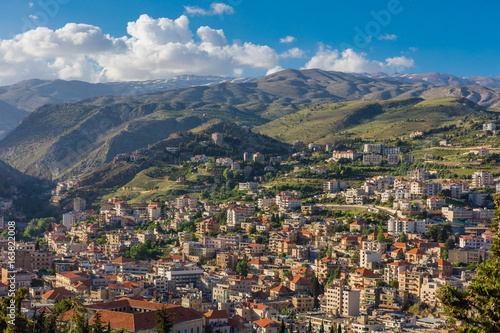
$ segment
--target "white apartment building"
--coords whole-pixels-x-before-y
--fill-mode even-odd
[[[388,221],[388,232],[391,233],[398,234],[402,232],[407,233],[411,233],[424,234],[426,230],[426,226],[431,222],[428,220],[415,220],[407,218],[395,218],[397,219],[392,219]]]
[[[346,187],[346,182],[335,179],[332,179],[324,183],[323,184],[323,188],[324,192],[328,192],[331,193],[336,192],[339,190],[345,189]]]
[[[240,224],[244,222],[245,222],[245,213],[243,209],[239,208],[231,208],[227,210],[227,222],[228,226],[235,227],[242,225]]]
[[[364,249],[360,250],[360,268],[368,268],[369,263],[376,262],[381,262],[382,260],[382,253],[378,252],[372,252],[368,250],[362,250]]]
[[[471,183],[472,187],[481,187],[494,186],[494,179],[492,173],[487,171],[482,170],[480,171],[476,171],[472,176],[472,181]]]
[[[328,288],[326,292],[327,302],[326,306],[327,312],[331,313],[335,315],[346,317],[355,317],[359,316],[360,304],[360,290],[350,290],[346,287],[335,286]]]

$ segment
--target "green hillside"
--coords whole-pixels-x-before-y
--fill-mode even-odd
[[[306,143],[314,142],[323,144],[333,142],[339,139],[351,136],[369,140],[379,140],[392,139],[406,135],[416,130],[423,131],[457,122],[463,117],[479,109],[475,104],[465,99],[451,98],[445,98],[429,100],[424,100],[416,98],[384,101],[361,101],[330,103],[311,106],[263,125],[257,128],[258,132],[275,138],[285,142],[292,142],[296,140],[300,140]]]
[[[205,182],[213,182],[213,175],[211,171],[196,170],[191,167],[181,167],[177,165],[179,158],[183,161],[196,154],[204,154],[209,157],[229,157],[235,160],[241,160],[244,152],[260,152],[264,154],[282,155],[290,152],[290,147],[269,137],[256,133],[246,131],[236,124],[217,119],[215,119],[196,127],[189,131],[172,134],[168,138],[151,145],[143,151],[144,157],[140,161],[134,162],[126,161],[116,158],[88,173],[78,180],[75,192],[93,202],[101,200],[113,195],[117,195],[132,202],[158,200],[166,200],[185,193],[199,192],[198,187],[204,187]],[[215,132],[223,133],[225,145],[217,146],[211,143],[211,135]],[[166,152],[166,147],[177,147],[180,151],[176,154]],[[187,178],[188,183],[176,183],[177,178],[180,174]]]

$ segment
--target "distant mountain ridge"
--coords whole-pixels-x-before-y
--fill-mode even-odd
[[[23,118],[30,112],[45,104],[72,103],[86,98],[108,96],[129,96],[149,94],[157,92],[223,83],[228,84],[244,84],[263,80],[264,77],[257,78],[253,77],[239,78],[212,76],[181,75],[168,79],[159,79],[144,81],[89,83],[84,81],[46,80],[35,79],[22,81],[12,85],[0,87],[0,139],[16,127]],[[350,76],[354,84],[353,78],[366,78],[385,81],[387,83],[420,85],[422,93],[434,87],[462,86],[471,86],[473,91],[463,95],[455,90],[449,91],[447,96],[472,98],[473,101],[488,107],[500,107],[500,92],[495,90],[500,88],[500,77],[458,77],[453,75],[440,73],[406,74],[366,73],[341,73]],[[355,95],[349,97],[344,95],[339,97],[354,100],[359,94]],[[380,97],[362,96],[366,99],[380,99]],[[412,95],[404,97],[419,97],[417,92]],[[336,72],[320,71],[326,73],[334,73]],[[433,91],[428,96],[434,96]],[[481,98],[484,94],[487,98]],[[446,90],[439,93],[446,93]]]
[[[43,80],[35,79],[22,81],[12,85],[0,87],[0,138],[4,137],[7,133],[14,129],[26,115],[44,104],[71,103],[90,97],[98,97],[112,95],[132,96],[168,90],[184,88],[195,86],[212,84],[220,82],[245,82],[247,79],[212,76],[180,75],[169,79],[142,81],[100,83],[90,83],[81,81],[49,80]]]
[[[485,77],[481,76],[473,77],[460,77],[449,74],[434,72],[427,73],[417,74],[412,73],[402,74],[397,73],[393,74],[379,73],[362,73],[358,75],[373,78],[389,78],[408,83],[420,83],[425,85],[429,85],[441,87],[446,86],[479,86],[489,88],[500,88],[500,76],[492,77]]]

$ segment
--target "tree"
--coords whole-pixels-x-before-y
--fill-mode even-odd
[[[339,279],[341,274],[341,266],[339,266],[334,270],[333,275],[333,279]]]
[[[321,286],[316,276],[313,276],[311,279],[311,293],[314,298],[314,306],[317,307],[319,306],[319,302],[318,297],[320,295],[321,291]]]
[[[406,234],[403,232],[402,231],[399,237],[399,242],[401,243],[405,243],[407,240]]]
[[[492,231],[496,236],[492,238],[493,243],[490,247],[491,257],[484,263],[480,264],[477,275],[471,282],[464,292],[458,288],[446,285],[439,289],[437,295],[438,299],[442,302],[445,312],[449,318],[449,322],[454,325],[459,333],[492,332],[500,332],[500,240],[498,236],[500,215],[500,197],[496,197],[495,202],[497,209],[495,213],[497,217],[492,225]]]
[[[174,321],[171,314],[168,312],[166,307],[162,307],[162,308],[156,311],[155,316],[156,331],[160,333],[170,333],[172,330],[174,325]]]
[[[438,191],[437,195],[443,198],[451,197],[451,190],[449,189],[446,189]]]
[[[377,241],[379,242],[383,242],[385,241],[385,237],[382,230],[380,228],[378,231],[377,237]]]
[[[399,282],[396,280],[392,280],[391,282],[390,280],[389,286],[393,288],[398,289],[399,285]]]
[[[311,320],[310,318],[308,325],[307,333],[313,333],[312,325]]]
[[[77,311],[76,310],[73,314],[72,318],[72,322],[75,326],[74,331],[80,333],[91,333],[91,329],[87,319],[82,315],[77,315]]]
[[[452,249],[455,245],[455,241],[454,237],[451,237],[447,239],[444,245],[446,245],[443,247],[447,250]]]
[[[282,319],[278,332],[279,333],[285,333],[286,330],[285,325],[283,319]]]
[[[247,276],[248,274],[248,270],[249,270],[247,261],[239,261],[236,268],[236,272],[242,276]]]
[[[104,333],[103,326],[102,328],[101,316],[100,312],[96,312],[96,313],[94,316],[94,323],[92,326],[92,332],[95,333]]]
[[[34,278],[31,283],[31,287],[43,287],[44,285],[44,283],[42,279]]]
[[[342,328],[340,323],[338,324],[337,333],[342,333]]]
[[[320,328],[319,333],[325,333],[324,324],[322,320]]]

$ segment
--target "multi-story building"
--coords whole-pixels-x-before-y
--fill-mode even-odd
[[[388,233],[398,234],[402,232],[407,233],[411,233],[424,234],[426,230],[426,226],[431,222],[428,220],[415,220],[407,218],[398,218],[394,219],[390,219],[388,222]]]
[[[223,134],[221,133],[217,133],[217,132],[212,134],[212,138],[213,142],[217,145],[222,145],[223,143]]]
[[[368,165],[374,165],[378,164],[382,162],[382,155],[374,154],[366,154],[364,155],[363,156],[363,164]]]
[[[368,154],[374,153],[381,154],[383,153],[385,146],[384,142],[380,144],[365,144],[364,146],[363,153]]]
[[[472,180],[471,185],[473,187],[483,187],[494,186],[494,178],[492,173],[487,171],[481,170],[480,171],[476,171],[472,176]]]
[[[254,182],[248,182],[244,183],[239,183],[239,189],[240,191],[245,190],[254,190],[258,188],[259,184],[260,183]]]
[[[384,270],[384,279],[386,283],[390,283],[392,281],[398,281],[399,279],[399,275],[415,266],[410,263],[403,261],[394,261],[396,262],[388,263],[385,269]]]
[[[399,164],[400,156],[398,155],[387,155],[387,163],[390,165],[395,165]]]
[[[272,197],[274,198],[263,197],[265,198],[259,198],[258,201],[258,207],[261,209],[266,210],[270,209],[274,206],[276,205],[276,198]]]
[[[414,162],[414,155],[408,153],[403,155],[403,162],[407,164],[413,164]]]
[[[161,277],[165,277],[169,281],[173,282],[175,286],[181,286],[192,285],[192,287],[200,287],[200,280],[204,273],[203,269],[201,269],[194,264],[191,265],[187,264],[186,265],[180,264],[171,264],[167,265],[161,265],[157,267],[157,274]]]
[[[369,268],[369,264],[372,263],[377,262],[381,262],[382,258],[382,253],[378,252],[372,252],[368,250],[363,250],[363,249],[359,251],[360,255],[360,268]]]
[[[384,156],[393,155],[399,155],[401,151],[400,152],[400,147],[387,147],[383,148],[383,152],[382,150]]]
[[[292,304],[297,312],[299,313],[312,311],[314,307],[314,298],[311,296],[303,294],[292,297]]]
[[[198,202],[197,198],[191,197],[187,195],[184,195],[176,199],[176,208],[186,208],[193,209],[197,207],[198,203]]]
[[[437,195],[436,195],[427,199],[427,206],[429,210],[436,210],[440,208],[445,205],[446,205],[446,201],[444,199]]]
[[[78,197],[73,200],[73,210],[77,212],[82,212],[86,210],[86,200],[82,198]]]
[[[243,209],[239,208],[229,208],[227,211],[227,225],[234,228],[234,227],[238,227],[242,224],[241,223],[245,222],[245,213]]]
[[[339,316],[351,317],[355,317],[359,316],[360,302],[360,290],[351,290],[346,287],[340,286],[332,286],[327,289],[326,294],[326,309],[328,313]]]
[[[323,188],[324,192],[332,193],[346,188],[346,182],[335,179],[332,179],[324,183],[323,184]]]
[[[452,263],[460,262],[464,262],[470,264],[478,264],[480,259],[484,262],[489,258],[491,254],[488,250],[484,249],[468,249],[465,248],[461,249],[450,249],[448,252],[448,260]]]
[[[461,198],[461,197],[463,193],[467,193],[469,190],[469,184],[467,181],[455,180],[449,180],[451,181],[443,182],[442,184],[442,188],[443,190],[448,189],[451,191],[451,197],[456,198]]]
[[[496,124],[494,123],[489,123],[487,124],[483,124],[483,131],[492,131],[496,129]]]
[[[398,285],[399,290],[407,292],[409,296],[415,298],[419,298],[421,289],[423,273],[406,270],[399,275],[399,287]]]
[[[210,217],[210,218],[204,220],[200,222],[196,225],[197,230],[196,234],[200,236],[205,234],[206,233],[214,233],[218,232],[219,228],[219,225],[214,217]]]
[[[355,160],[356,158],[360,156],[360,154],[356,152],[349,150],[347,151],[333,151],[332,154],[332,159],[336,161],[337,161],[341,159]]]
[[[430,177],[430,173],[424,169],[414,169],[416,170],[409,171],[408,174],[408,178],[412,180],[419,181],[424,181],[429,179]]]

